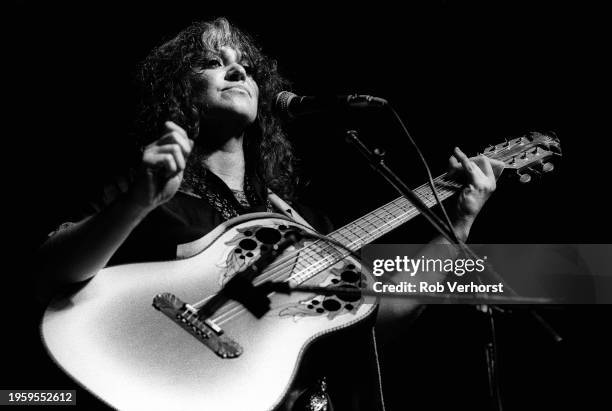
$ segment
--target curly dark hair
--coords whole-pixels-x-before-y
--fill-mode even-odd
[[[164,131],[164,122],[170,120],[183,127],[191,138],[197,141],[200,132],[201,114],[196,77],[193,70],[202,62],[207,52],[216,51],[223,47],[230,47],[242,53],[253,68],[252,76],[259,88],[258,112],[256,121],[247,128],[244,138],[245,159],[248,174],[255,173],[268,187],[287,199],[292,200],[296,183],[295,174],[295,159],[292,148],[279,119],[273,112],[274,99],[277,93],[289,86],[289,82],[279,74],[276,61],[264,55],[252,37],[231,24],[224,18],[218,18],[212,21],[193,23],[172,39],[157,47],[147,56],[140,66],[138,74],[142,98],[136,121],[136,127],[141,146],[148,144],[160,137]],[[187,172],[195,173],[198,168],[188,165]]]

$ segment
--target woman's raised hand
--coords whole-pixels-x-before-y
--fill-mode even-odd
[[[147,212],[168,201],[175,195],[182,181],[185,168],[194,144],[193,140],[189,139],[185,130],[172,121],[167,121],[165,124],[167,131],[162,137],[147,146],[143,151],[142,162],[133,185],[128,193],[128,198],[135,205]]]

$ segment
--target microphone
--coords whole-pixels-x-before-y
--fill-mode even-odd
[[[355,94],[351,95],[323,96],[297,96],[296,94],[286,91],[281,91],[276,97],[274,107],[277,112],[288,119],[294,119],[300,116],[318,112],[329,111],[345,108],[361,108],[382,107],[388,104],[386,100],[381,98],[367,95],[359,95]]]

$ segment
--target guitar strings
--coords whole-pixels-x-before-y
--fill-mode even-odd
[[[266,281],[279,279],[284,277],[294,280],[298,279],[298,283],[302,283],[347,257],[349,253],[344,250],[340,250],[335,246],[322,240],[317,240],[308,245],[288,254],[274,264],[253,282],[255,286],[259,285]],[[332,232],[329,236],[334,237],[342,236],[349,240],[347,247],[351,248],[365,240],[348,228],[354,226],[375,239],[380,233],[384,234],[389,231],[386,226],[395,228],[405,222],[399,222],[403,219],[410,219],[419,214],[418,210],[409,204],[408,211],[400,204],[395,204],[398,200],[402,203],[407,203],[406,198],[400,197],[380,207],[367,215]],[[227,304],[219,315],[213,321],[220,325],[225,323],[247,311],[241,304],[233,302]],[[368,220],[371,215],[382,221],[382,226],[368,232],[358,223],[363,222],[375,224]],[[432,191],[426,183],[414,190],[425,196],[425,203],[430,202],[432,207],[436,203],[431,201]],[[458,188],[453,180],[446,180],[448,174],[444,174],[434,179],[436,183],[452,184],[453,188]],[[291,277],[295,267],[305,260],[316,258],[314,263],[306,261],[307,265]],[[499,150],[490,157],[494,159],[502,157],[514,147],[510,147]],[[392,220],[387,221],[376,214],[380,211],[384,211],[392,216]],[[442,188],[441,193],[445,198],[457,192]],[[196,308],[204,304],[212,295],[192,306]],[[347,230],[357,238],[351,239],[342,233]],[[399,211],[403,212],[398,216],[388,211]],[[310,271],[312,275],[302,276],[304,271]],[[363,245],[359,245],[355,250],[359,249],[369,242],[365,242]],[[329,253],[321,259],[321,252]]]
[[[343,252],[323,241],[318,241],[298,251],[304,251],[304,256],[296,255],[288,264],[284,264],[284,267],[274,267],[275,269],[266,273],[267,277],[262,276],[260,281],[256,282],[256,286],[270,278],[274,277],[278,279],[289,276],[293,270],[293,265],[300,264],[292,262],[297,258],[303,257],[302,261],[307,260],[313,256],[308,253],[312,252],[315,245],[320,247],[320,250],[316,250],[315,253],[332,249],[334,254],[330,254],[322,258],[318,258],[315,263],[311,263],[295,275],[290,277],[292,279],[300,278],[299,283],[306,281],[325,269],[330,267],[347,257],[349,253]],[[233,307],[222,314],[214,320],[219,325],[223,324],[247,311],[239,303],[233,303]],[[361,240],[355,239],[346,245],[350,248],[354,248],[358,249],[364,246],[359,244]],[[304,278],[302,271],[309,271],[313,274]],[[419,214],[410,212],[403,217],[408,217],[409,213],[411,217]],[[383,224],[393,227],[393,222],[390,221]],[[325,244],[322,248],[321,243]]]

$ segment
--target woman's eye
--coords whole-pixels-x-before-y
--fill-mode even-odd
[[[217,59],[210,59],[205,62],[205,66],[208,68],[221,67],[222,65],[221,61]]]
[[[210,57],[212,58],[205,58],[201,59],[197,65],[202,69],[209,69],[214,68],[221,67],[223,64],[220,59],[215,57]]]

